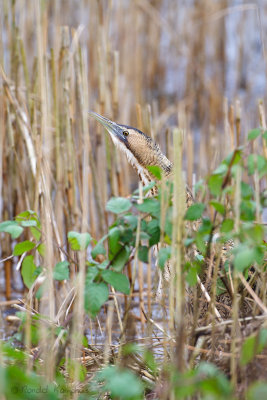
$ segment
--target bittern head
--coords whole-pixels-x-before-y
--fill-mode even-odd
[[[172,168],[172,164],[162,152],[157,144],[148,136],[138,129],[125,125],[118,124],[94,112],[90,112],[89,114],[102,124],[109,133],[115,145],[124,153],[125,153],[129,161],[137,171],[144,184],[147,184],[152,178],[146,166],[160,166],[167,177],[170,173]]]

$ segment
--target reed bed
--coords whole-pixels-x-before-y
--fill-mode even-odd
[[[265,108],[266,98],[266,64],[264,36],[266,32],[266,6],[263,2],[243,4],[233,1],[192,1],[187,4],[165,0],[107,1],[47,1],[1,0],[0,24],[0,221],[11,221],[27,209],[36,213],[20,217],[24,222],[35,218],[38,223],[34,238],[31,231],[25,228],[21,238],[35,243],[28,253],[14,255],[14,246],[19,242],[6,233],[0,233],[1,337],[0,368],[16,362],[6,362],[5,342],[12,342],[25,356],[26,373],[46,380],[41,397],[38,380],[12,386],[8,371],[5,376],[6,384],[2,397],[26,398],[32,386],[32,398],[65,398],[113,398],[145,398],[149,399],[202,398],[201,393],[216,398],[257,398],[257,391],[266,390],[266,276],[266,253],[257,267],[248,272],[222,271],[224,244],[213,241],[214,231],[228,218],[233,220],[233,245],[240,245],[242,218],[240,207],[243,197],[243,181],[255,191],[255,224],[264,238],[266,203],[266,175],[255,167],[251,175],[245,168],[237,167],[233,176],[231,171],[240,146],[244,146],[241,157],[257,154],[267,159],[267,145],[264,136],[247,141],[247,134],[254,128],[260,128],[261,136],[266,130]],[[87,117],[91,109],[117,122],[137,127],[155,139],[174,164],[172,221],[173,227],[170,249],[171,280],[164,288],[161,299],[155,297],[158,274],[151,245],[145,258],[138,255],[148,243],[142,237],[142,220],[149,221],[146,214],[136,211],[135,245],[123,270],[130,282],[130,293],[126,296],[110,286],[108,298],[97,316],[85,311],[84,284],[88,278],[88,260],[100,239],[107,234],[117,217],[105,207],[110,198],[123,197],[137,205],[145,204],[145,195],[137,177],[126,159],[113,145],[103,128]],[[194,193],[197,203],[206,205],[206,215],[213,223],[203,269],[192,263],[198,250],[184,246],[184,239],[196,229],[186,221],[186,183]],[[230,208],[223,217],[212,204],[214,193],[206,191],[207,179],[232,150],[222,188],[233,185],[234,191],[215,200]],[[166,246],[165,222],[169,217],[169,184],[163,181],[159,185],[160,219],[160,244]],[[21,275],[23,258],[35,250],[34,262],[43,267],[37,279],[27,285]],[[79,252],[75,251],[69,238],[69,232],[90,233],[90,246],[84,246],[88,236],[82,236]],[[70,277],[54,281],[54,265],[68,261]],[[229,287],[228,302],[218,296],[218,278]],[[118,381],[119,394],[108,385],[109,379]],[[127,385],[136,388],[136,393],[127,397]],[[188,262],[197,270],[192,277],[188,272]],[[109,365],[116,365],[117,375],[110,375]],[[100,264],[105,259],[100,252],[94,260]],[[213,391],[205,393],[205,385],[210,383]],[[197,372],[193,373],[201,361],[207,361]],[[244,310],[241,306],[244,298],[249,306]],[[121,372],[125,385],[117,378]],[[37,294],[43,285],[43,295]],[[103,250],[110,250],[105,242]]]

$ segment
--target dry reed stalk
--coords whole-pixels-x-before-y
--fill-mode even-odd
[[[54,321],[55,313],[55,304],[54,289],[52,271],[54,263],[53,256],[53,236],[51,220],[53,216],[51,212],[52,208],[50,195],[51,187],[50,154],[52,140],[50,126],[49,103],[49,91],[47,79],[47,60],[44,46],[46,33],[43,23],[45,11],[41,10],[41,5],[39,1],[35,3],[35,10],[37,41],[38,61],[38,76],[41,118],[40,125],[40,134],[42,146],[41,149],[42,154],[41,167],[42,187],[43,199],[41,211],[41,216],[43,235],[46,239],[45,266],[46,264],[46,279],[45,283],[49,301],[41,300],[41,312],[48,314],[50,319]],[[55,354],[49,350],[53,347],[53,334],[49,334],[48,328],[43,327],[40,329],[41,339],[41,347],[43,351],[43,357],[44,361],[43,370],[46,377],[50,382],[54,379],[55,365]]]
[[[235,270],[233,270],[233,285],[232,289],[233,293],[232,310],[232,316],[233,321],[231,333],[231,360],[230,364],[231,378],[231,382],[235,390],[237,386],[237,360],[236,358],[238,349],[237,348],[237,340],[240,336],[240,332],[238,318],[238,303],[239,299],[238,290],[238,278],[237,274]],[[242,175],[241,168],[239,165],[237,168],[236,182],[234,203],[235,213],[235,230],[238,234],[240,227],[240,213],[241,191],[241,183]]]
[[[170,331],[171,335],[175,335],[177,344],[172,360],[178,371],[182,372],[184,370],[185,362],[184,346],[185,342],[185,322],[184,318],[185,296],[185,291],[183,270],[183,256],[184,252],[183,245],[184,228],[183,223],[183,219],[185,211],[185,189],[182,172],[182,131],[175,128],[173,132],[174,150],[175,158],[174,156],[173,201],[173,226],[171,250],[171,269],[170,302]]]

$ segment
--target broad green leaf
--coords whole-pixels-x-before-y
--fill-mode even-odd
[[[42,243],[38,245],[37,250],[42,257],[46,256],[45,255],[46,247],[44,243]]]
[[[33,219],[31,220],[24,220],[20,222],[21,226],[26,227],[32,227],[32,226],[36,227],[37,225],[37,221]]]
[[[152,174],[156,178],[159,180],[161,180],[162,175],[162,171],[160,167],[158,166],[147,166],[147,168]]]
[[[118,253],[122,246],[119,242],[120,236],[121,233],[119,228],[116,226],[109,230],[108,238],[109,244],[109,258],[111,259]]]
[[[242,346],[241,352],[240,363],[241,365],[245,365],[251,361],[254,357],[256,353],[256,337],[254,336],[249,336],[244,342]]]
[[[23,254],[25,252],[32,250],[35,246],[36,244],[33,242],[31,242],[28,240],[16,244],[13,251],[13,255],[16,256]]]
[[[27,288],[30,289],[30,288],[36,279],[37,278],[36,274],[36,270],[37,268],[34,262],[34,259],[32,255],[28,255],[30,256],[26,256],[23,261],[22,264],[21,272],[24,283]]]
[[[186,281],[188,282],[189,286],[193,287],[194,286],[197,284],[197,269],[193,266],[191,266],[188,271],[186,277]]]
[[[199,251],[203,254],[205,254],[206,250],[206,241],[205,241],[202,233],[198,232],[197,233],[195,238],[195,242]]]
[[[201,218],[201,217],[203,213],[205,208],[205,204],[203,203],[196,203],[189,207],[186,212],[185,217],[186,220],[193,220],[191,221]]]
[[[85,309],[93,318],[97,315],[100,310],[101,306],[108,300],[109,292],[107,284],[103,283],[95,283],[94,282],[87,284],[85,287],[85,291],[84,295],[85,295],[84,301]]]
[[[249,363],[256,356],[254,355],[260,354],[263,350],[267,343],[267,329],[264,328],[259,331],[258,335],[253,335],[247,338],[246,339],[243,344],[241,350],[241,356],[240,361],[241,365],[245,365]]]
[[[154,375],[155,374],[157,373],[158,366],[155,358],[153,352],[149,350],[145,350],[143,357],[144,361],[146,365]]]
[[[258,129],[252,129],[248,134],[248,140],[250,141],[256,139],[261,133],[261,129],[257,128]]]
[[[99,271],[97,267],[95,266],[92,266],[88,267],[86,274],[86,284],[93,282],[97,275],[98,275]]]
[[[134,229],[137,227],[138,220],[137,216],[133,215],[127,215],[125,216],[124,217],[124,221],[129,225],[130,225],[131,228]]]
[[[248,267],[252,265],[255,259],[255,253],[253,248],[248,247],[244,245],[239,245],[239,246],[236,250],[235,256],[234,259],[234,266],[238,271],[242,272]]]
[[[213,171],[212,175],[225,175],[228,169],[227,162],[224,162],[222,163]]]
[[[148,252],[149,248],[146,246],[139,246],[138,251],[138,259],[143,262],[148,263]]]
[[[267,382],[255,381],[250,386],[247,393],[247,400],[266,400],[267,386]]]
[[[130,200],[122,197],[112,197],[108,202],[106,206],[106,210],[116,214],[122,213],[128,211],[131,207],[132,205]]]
[[[109,270],[106,270],[102,271],[102,278],[108,283],[112,286],[114,287],[114,289],[127,295],[130,293],[130,284],[128,279],[124,274],[116,272]]]
[[[254,192],[253,191],[252,187],[248,184],[242,181],[241,184],[241,191],[242,197],[248,199],[252,197]]]
[[[122,249],[112,261],[112,267],[115,271],[120,272],[121,272],[124,266],[128,260],[131,252],[127,245],[126,246],[122,248]]]
[[[132,399],[139,399],[143,398],[144,387],[141,380],[130,370],[122,369],[112,366],[108,366],[98,373],[97,376],[98,381],[104,382],[104,386],[103,388],[105,392],[109,392],[112,398],[117,398],[123,400]]]
[[[146,213],[148,213],[158,218],[160,214],[160,204],[158,200],[150,198],[142,200],[144,202],[140,204],[136,204],[135,207],[140,211]]]
[[[53,279],[61,281],[62,280],[68,280],[69,278],[69,262],[65,260],[66,261],[58,262],[55,266],[53,272]]]
[[[160,238],[160,233],[159,220],[157,219],[153,219],[147,223],[147,228],[146,230],[149,235],[150,235],[149,244],[150,247],[154,245],[159,242]]]
[[[248,200],[242,200],[240,205],[240,209],[241,213],[240,216],[241,220],[246,221],[253,221],[255,218],[256,207],[256,203],[254,201]]]
[[[81,250],[85,250],[88,246],[90,242],[92,239],[91,235],[88,233],[80,233],[72,231],[68,232],[68,240],[71,246],[72,250],[76,250],[74,251]]]
[[[167,247],[163,247],[159,249],[158,256],[159,267],[163,270],[168,259],[169,261],[171,254],[171,247],[169,246]]]
[[[208,180],[208,186],[210,190],[211,193],[215,196],[219,196],[221,192],[222,188],[223,178],[221,175],[211,175],[209,179]]]
[[[30,219],[36,218],[37,220],[38,218],[37,213],[31,210],[27,210],[22,212],[16,216],[16,220],[21,221],[27,219],[25,218]]]
[[[23,231],[23,228],[15,221],[5,221],[1,223],[0,224],[0,232],[5,232],[10,234],[13,240],[19,237]]]
[[[224,215],[225,211],[225,209],[224,205],[216,201],[211,201],[210,204],[211,205],[214,207],[216,211],[223,215]]]
[[[227,233],[232,231],[234,227],[234,221],[231,219],[225,219],[222,223],[221,228],[221,232],[223,233]]]
[[[94,258],[95,259],[97,255],[102,254],[100,255],[105,255],[106,253],[106,251],[101,241],[99,241],[93,249],[91,253],[92,258]]]
[[[36,241],[39,241],[41,237],[41,232],[39,227],[39,229],[36,227],[30,227],[31,232],[33,236]]]
[[[248,162],[248,171],[249,175],[255,174],[254,173],[256,169],[260,174],[260,178],[264,173],[267,174],[267,162],[265,158],[265,157],[262,156],[257,154],[250,154],[248,157],[247,164]]]
[[[202,222],[201,226],[200,226],[198,231],[202,234],[202,237],[204,234],[208,234],[210,233],[212,228],[212,224],[209,218],[208,217],[204,217],[202,218]]]

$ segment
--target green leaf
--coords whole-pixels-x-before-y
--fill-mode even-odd
[[[231,219],[225,219],[222,223],[221,228],[221,232],[223,233],[227,233],[232,231],[234,227],[234,221]]]
[[[162,171],[160,167],[158,166],[147,166],[147,168],[152,174],[156,178],[159,180],[161,180],[162,175]]]
[[[188,208],[185,215],[185,219],[188,220],[195,220],[200,219],[203,213],[205,208],[205,204],[203,203],[196,203],[194,204]]]
[[[85,309],[91,316],[93,318],[97,315],[102,305],[107,301],[109,294],[108,286],[104,283],[96,283],[92,282],[92,283],[87,284],[85,288],[85,297],[84,301]]]
[[[35,227],[30,227],[31,232],[35,240],[38,241],[40,240],[41,236],[40,228],[38,229]]]
[[[42,244],[38,245],[37,250],[42,257],[46,256],[45,255],[46,247],[44,243],[40,243]]]
[[[109,270],[106,270],[102,271],[102,278],[108,283],[112,286],[114,287],[114,289],[127,295],[130,294],[130,284],[128,279],[124,274],[116,272]]]
[[[245,365],[251,361],[254,357],[256,353],[256,337],[254,336],[249,336],[244,342],[242,346],[241,353],[240,363],[241,365]]]
[[[255,259],[255,256],[254,249],[241,244],[242,245],[239,245],[237,249],[235,249],[234,266],[238,271],[243,272],[244,269],[252,265]]]
[[[159,220],[157,219],[153,219],[147,223],[147,226],[146,230],[149,235],[150,235],[149,244],[150,247],[158,243],[160,239],[160,233]]]
[[[193,266],[191,266],[188,271],[186,277],[186,281],[188,282],[189,286],[193,287],[194,286],[197,284],[197,269]]]
[[[159,267],[163,270],[168,259],[169,261],[171,254],[171,247],[169,246],[167,247],[163,247],[159,249],[158,255]]]
[[[91,266],[89,267],[88,267],[86,275],[86,286],[89,283],[93,282],[97,275],[98,275],[99,271],[97,267],[95,266]]]
[[[131,227],[132,230],[136,229],[138,221],[138,220],[137,216],[133,215],[126,215],[125,217],[124,215],[124,220],[126,223],[127,224]]]
[[[20,222],[21,226],[26,227],[31,227],[35,226],[33,227],[37,226],[37,221],[34,219],[30,220],[24,220]]]
[[[55,266],[53,272],[53,279],[56,280],[62,281],[63,280],[68,280],[69,278],[69,262],[65,260],[66,261],[58,262]]]
[[[115,257],[112,261],[112,267],[115,271],[120,272],[121,272],[124,266],[128,260],[131,252],[127,245],[115,256]]]
[[[248,184],[242,181],[241,184],[241,193],[243,198],[250,199],[253,195],[254,192],[251,186]]]
[[[247,394],[247,400],[266,400],[267,387],[267,383],[265,382],[254,382],[249,388]]]
[[[247,164],[248,162],[248,171],[249,175],[255,174],[254,173],[256,169],[260,174],[260,178],[264,172],[266,175],[267,171],[267,162],[265,158],[263,156],[255,154],[250,154],[248,157]]]
[[[109,230],[108,236],[109,244],[109,258],[111,259],[118,253],[122,246],[119,242],[120,236],[121,233],[119,228],[116,226]]]
[[[68,241],[70,244],[71,245],[71,249],[76,251],[79,250],[85,250],[88,246],[90,242],[92,239],[91,235],[88,233],[79,233],[74,231],[70,231],[69,233],[68,231]]]
[[[0,232],[5,232],[10,234],[12,239],[15,239],[19,237],[23,231],[23,228],[15,221],[5,221],[1,223],[0,224]]]
[[[104,255],[106,254],[106,251],[101,241],[99,241],[93,249],[91,253],[92,258],[94,258],[95,259],[99,254]]]
[[[27,210],[22,212],[16,216],[16,220],[19,221],[25,220],[26,218],[29,219],[34,219],[32,218],[38,219],[36,212],[35,212],[31,210]]]
[[[132,205],[130,200],[122,197],[112,197],[108,202],[106,206],[106,210],[116,214],[122,213],[128,211],[131,207]]]
[[[142,204],[135,204],[135,207],[140,211],[146,213],[148,213],[156,217],[157,218],[159,218],[160,212],[160,204],[158,200],[149,198],[150,199],[144,199]]]
[[[261,129],[257,128],[258,129],[252,129],[248,134],[248,140],[250,141],[256,139],[261,133]]]
[[[195,239],[195,242],[199,251],[204,254],[205,254],[206,250],[206,243],[203,237],[203,234],[201,232],[197,232]]]
[[[138,259],[143,262],[146,263],[148,263],[148,252],[149,248],[146,246],[139,246],[138,251]]]
[[[22,254],[33,249],[34,248],[36,244],[27,240],[20,243],[17,243],[14,248],[13,253],[14,256],[17,256]]]
[[[210,190],[211,193],[215,196],[219,196],[221,192],[222,188],[223,178],[221,175],[212,175],[208,180],[208,186]]]
[[[211,205],[214,207],[216,211],[223,215],[225,214],[225,209],[224,205],[220,203],[215,201],[211,201],[210,204]]]
[[[37,268],[34,262],[34,259],[32,255],[28,255],[30,256],[26,256],[23,261],[22,264],[21,272],[24,283],[27,288],[30,289],[30,288],[36,279],[36,270]]]
[[[131,400],[143,398],[143,394],[144,388],[142,382],[132,371],[112,366],[107,366],[101,371],[97,374],[98,381],[104,381],[104,385],[103,390],[109,392],[112,398],[117,398],[123,400],[131,399]]]
[[[254,201],[246,200],[242,200],[240,205],[240,209],[241,213],[240,216],[241,220],[246,221],[253,221],[255,218],[256,205]]]

